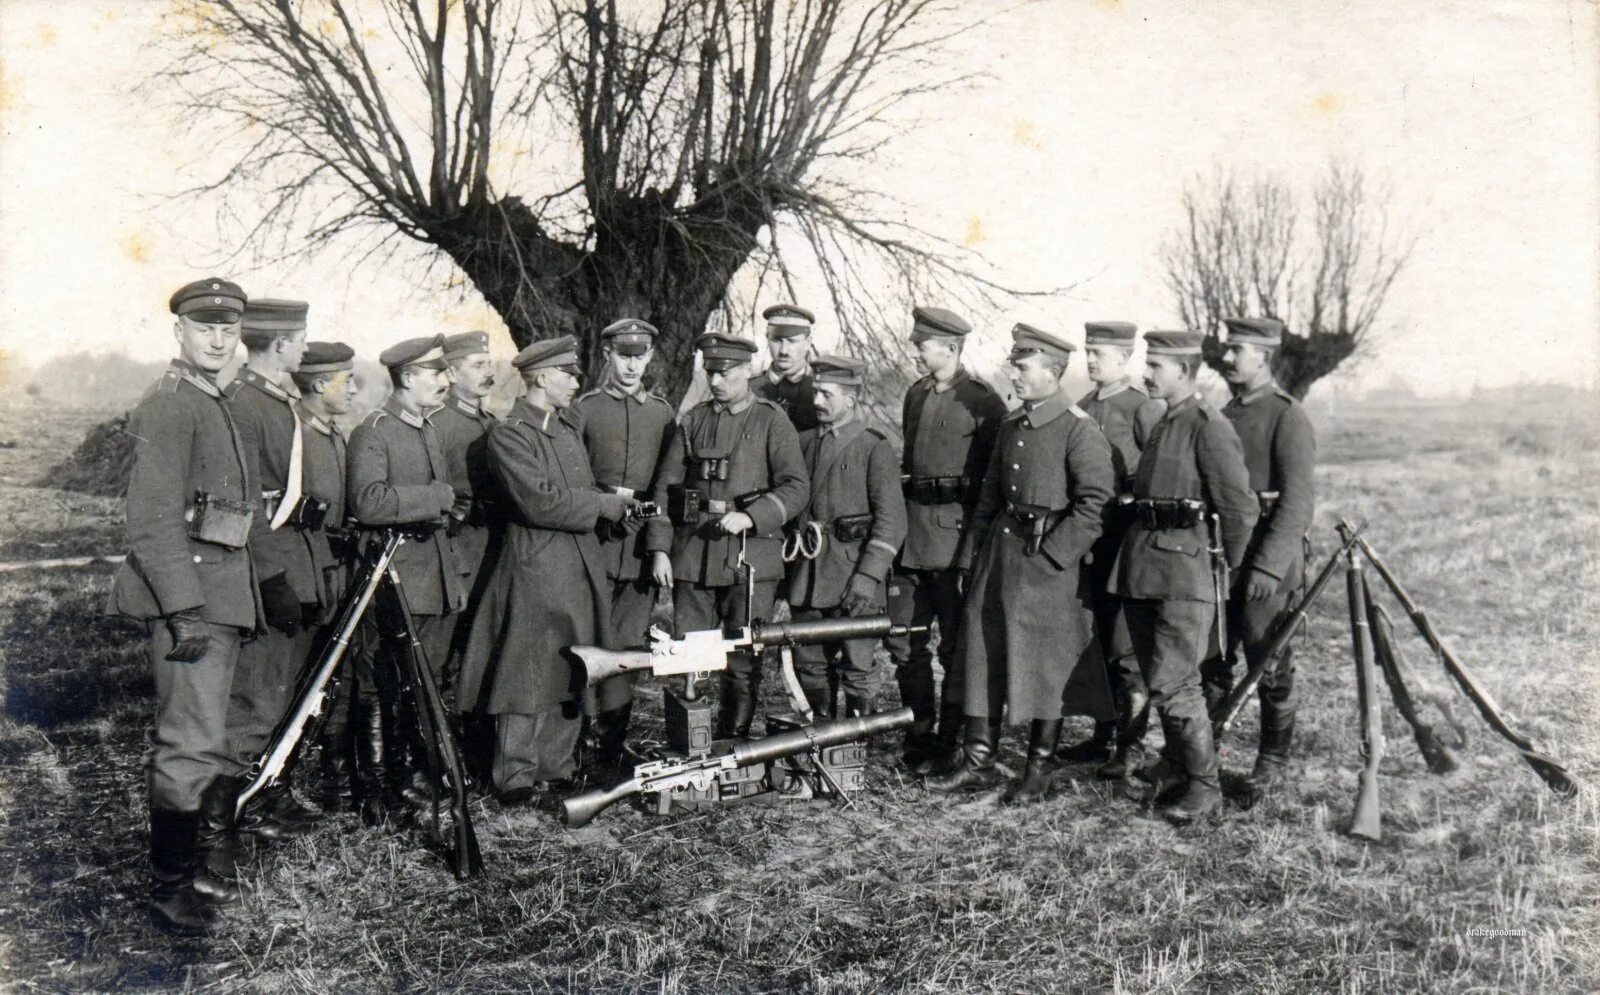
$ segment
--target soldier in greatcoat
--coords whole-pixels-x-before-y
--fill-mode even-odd
[[[810,491],[795,429],[778,404],[752,395],[750,363],[756,348],[750,340],[709,332],[695,342],[702,356],[711,398],[688,411],[672,430],[654,485],[654,499],[669,515],[649,521],[645,531],[655,583],[673,589],[676,633],[747,624],[744,564],[749,566],[754,583],[753,614],[770,620],[778,584],[783,576],[783,526],[801,511]],[[722,675],[718,735],[747,737],[754,716],[761,677],[760,660],[736,653]]]
[[[261,626],[258,593],[247,537],[261,496],[252,459],[237,431],[215,378],[235,354],[246,295],[235,283],[210,277],[181,287],[169,300],[179,355],[131,413],[127,430],[136,447],[127,493],[127,556],[114,581],[106,612],[138,620],[148,625],[148,654],[155,683],[155,715],[145,762],[150,815],[150,910],[159,927],[184,935],[210,932],[221,922],[214,905],[239,900],[239,889],[234,877],[232,812],[242,770],[229,746],[225,719],[241,641]]]
[[[1240,575],[1235,578],[1228,605],[1228,648],[1209,657],[1202,667],[1202,688],[1211,711],[1219,707],[1231,691],[1235,679],[1230,655],[1241,645],[1249,667],[1261,663],[1270,634],[1286,615],[1305,575],[1305,537],[1313,521],[1315,441],[1311,424],[1301,404],[1274,382],[1271,358],[1282,342],[1283,324],[1274,319],[1228,318],[1223,371],[1235,394],[1223,410],[1239,437],[1260,513]],[[1295,725],[1294,668],[1291,649],[1258,685],[1261,722],[1258,755],[1252,778],[1261,788],[1272,784],[1286,768]]]
[[[1161,785],[1185,783],[1183,797],[1162,809],[1166,819],[1186,824],[1215,812],[1221,804],[1218,764],[1211,724],[1201,692],[1199,666],[1211,640],[1219,606],[1215,595],[1213,550],[1219,550],[1231,570],[1241,564],[1258,513],[1238,437],[1227,419],[1204,401],[1194,379],[1201,363],[1201,333],[1184,331],[1147,333],[1146,385],[1152,397],[1164,400],[1168,407],[1141,455],[1134,482],[1135,513],[1112,573],[1111,592],[1120,598],[1151,706],[1160,718],[1164,735],[1163,760],[1147,775]],[[1216,536],[1207,525],[1216,516]]]
[[[1012,801],[1037,801],[1049,793],[1052,761],[1065,714],[1086,714],[1099,719],[1112,715],[1108,682],[1093,625],[1094,594],[1085,560],[1102,527],[1102,514],[1115,486],[1110,446],[1092,420],[1065,394],[1062,382],[1074,346],[1057,334],[1019,323],[1014,329],[1008,373],[1022,406],[1002,419],[977,507],[957,561],[973,568],[960,649],[965,667],[967,724],[962,759],[954,771],[927,781],[932,790],[946,792],[993,786],[1000,780],[994,765],[1003,715],[1029,726],[1024,778],[1006,797]]]
[[[818,424],[812,401],[814,380],[810,361],[811,335],[815,319],[812,312],[800,306],[784,303],[769,307],[763,311],[763,318],[767,323],[766,331],[770,364],[767,371],[756,383],[756,395],[778,404],[788,417],[798,433],[814,427]]]
[[[304,433],[295,405],[299,395],[290,378],[300,365],[306,340],[308,305],[303,301],[256,299],[247,303],[240,326],[248,361],[225,391],[238,430],[255,463],[262,513],[255,519],[250,542],[257,569],[267,628],[242,648],[230,697],[229,736],[236,760],[246,768],[259,757],[287,709],[312,646],[315,618],[332,606],[316,560],[316,546],[326,544],[315,532],[311,509],[317,499],[306,491],[304,472]],[[290,790],[291,778],[284,776],[255,796],[240,816],[238,830],[270,841],[307,833],[321,814],[299,803]]]
[[[818,427],[800,433],[800,445],[811,487],[810,501],[793,526],[791,544],[796,552],[788,572],[786,597],[797,620],[883,613],[887,576],[905,534],[905,509],[900,487],[898,457],[886,436],[864,424],[856,405],[863,382],[864,363],[851,357],[824,355],[812,362]],[[828,719],[835,714],[832,685],[836,684],[843,697],[844,713],[854,717],[876,711],[877,682],[874,670],[875,639],[855,639],[832,644],[811,644],[794,648],[797,677],[815,714]]]
[[[608,643],[611,592],[596,531],[598,521],[621,522],[638,502],[597,487],[580,435],[564,415],[578,392],[581,373],[575,338],[567,336],[533,343],[512,361],[527,386],[525,394],[489,436],[488,461],[497,481],[494,500],[506,523],[505,548],[496,556],[470,636],[459,685],[459,707],[482,710],[495,717],[497,733],[492,780],[503,805],[531,802],[541,790],[564,791],[577,769],[575,750],[581,726],[582,675],[563,653],[570,645]]]
[[[911,340],[916,350],[916,364],[926,374],[910,386],[903,401],[902,485],[907,507],[907,534],[887,587],[888,610],[895,624],[927,627],[925,632],[886,639],[903,706],[913,708],[914,720],[907,734],[904,760],[917,774],[950,769],[957,759],[964,720],[965,683],[957,652],[964,594],[955,555],[976,502],[1000,418],[1007,407],[994,390],[963,368],[960,355],[971,324],[953,312],[939,307],[915,307],[912,312]],[[936,689],[932,634],[936,630],[944,682]]]
[[[405,340],[383,351],[378,358],[389,372],[392,390],[384,405],[368,414],[352,433],[348,449],[347,502],[351,515],[363,526],[422,524],[444,525],[456,499],[444,450],[427,414],[442,405],[450,386],[441,335]],[[432,800],[422,763],[422,746],[413,715],[401,700],[395,654],[409,650],[381,635],[373,611],[357,645],[355,673],[371,675],[379,695],[383,734],[381,763],[364,749],[358,755],[357,786],[366,822],[381,821],[395,801],[423,807]],[[463,610],[466,593],[448,532],[441,526],[422,539],[401,543],[392,563],[406,593],[413,624],[435,680],[440,680],[451,637],[451,614]]]
[[[646,389],[642,379],[654,355],[655,327],[640,319],[625,317],[601,331],[601,345],[605,368],[600,386],[581,395],[567,414],[581,434],[596,482],[605,491],[628,498],[647,498],[676,412],[670,402]],[[630,517],[620,522],[600,521],[598,532],[610,587],[611,643],[619,647],[644,646],[658,589],[650,574],[642,518]],[[595,762],[604,769],[628,766],[635,760],[626,747],[636,674],[614,676],[592,689],[585,702]]]
[[[1109,760],[1096,772],[1107,779],[1122,779],[1141,765],[1143,740],[1148,723],[1148,700],[1117,599],[1107,591],[1111,570],[1131,518],[1132,483],[1139,457],[1165,407],[1147,395],[1141,378],[1135,378],[1126,370],[1136,341],[1137,329],[1131,322],[1099,321],[1085,324],[1086,370],[1095,387],[1077,402],[1101,429],[1111,446],[1117,497],[1106,505],[1105,527],[1091,552],[1092,579],[1096,592],[1096,630],[1110,675],[1117,716],[1114,721],[1097,723],[1091,740],[1061,750],[1060,758],[1080,761]],[[1116,755],[1109,753],[1115,742]]]

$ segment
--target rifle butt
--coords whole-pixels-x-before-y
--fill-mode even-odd
[[[1372,842],[1381,842],[1381,811],[1376,763],[1372,763],[1362,772],[1359,792],[1348,830],[1349,835]]]
[[[569,652],[582,664],[585,674],[585,687],[593,687],[610,678],[624,674],[652,670],[652,659],[649,650],[637,650],[617,651],[594,646],[571,646]]]
[[[561,810],[563,824],[569,828],[578,828],[586,825],[604,810],[620,801],[640,793],[641,787],[638,778],[630,778],[608,788],[587,791],[563,800]]]

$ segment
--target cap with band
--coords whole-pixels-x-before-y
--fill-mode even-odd
[[[695,348],[701,352],[704,368],[709,372],[718,372],[725,371],[737,365],[750,362],[758,347],[753,341],[721,333],[707,333],[696,339]]]
[[[1137,333],[1137,326],[1131,322],[1115,321],[1093,321],[1085,323],[1085,342],[1086,346],[1105,345],[1121,346],[1130,348],[1135,344]]]
[[[1199,357],[1202,353],[1203,332],[1185,331],[1154,331],[1146,333],[1145,341],[1148,356]]]
[[[1066,360],[1076,348],[1073,343],[1055,333],[1047,331],[1025,323],[1017,323],[1012,330],[1013,345],[1012,356],[1034,352],[1042,353],[1055,359]]]
[[[522,372],[527,372],[550,368],[572,367],[575,371],[580,365],[577,339],[573,336],[567,335],[556,338],[534,342],[519,352],[512,361],[513,367]]]
[[[1277,347],[1281,345],[1284,326],[1282,322],[1271,318],[1252,318],[1228,317],[1223,319],[1226,330],[1225,341],[1230,344],[1242,343],[1270,347]]]
[[[169,309],[173,314],[208,323],[229,323],[239,321],[245,309],[248,295],[236,284],[218,277],[211,277],[189,283],[178,289],[169,299]]]
[[[483,331],[474,331],[445,337],[443,341],[443,355],[446,360],[453,360],[476,354],[489,352],[489,334]]]
[[[304,375],[327,374],[347,371],[353,368],[354,350],[346,344],[339,342],[310,341],[306,343],[299,368],[297,372]]]
[[[830,383],[848,386],[863,386],[865,363],[861,359],[837,354],[823,354],[811,362],[811,369],[815,383]]]
[[[783,303],[766,308],[762,314],[767,323],[767,334],[769,338],[786,338],[809,334],[814,324],[815,316],[810,310],[793,304]]]
[[[384,350],[379,356],[380,363],[389,369],[399,369],[411,366],[421,366],[432,369],[443,369],[448,368],[443,354],[444,335],[436,335],[431,337],[421,337],[404,340]]]
[[[658,331],[653,325],[641,319],[635,318],[624,318],[609,325],[601,331],[600,336],[603,344],[613,349],[616,353],[627,356],[643,355],[653,347]]]
[[[241,323],[245,331],[269,332],[290,334],[307,329],[308,303],[302,301],[259,298],[247,302],[242,312]]]
[[[917,306],[912,309],[913,326],[911,336],[912,342],[920,342],[929,338],[962,338],[972,332],[972,326],[964,319],[946,308]]]

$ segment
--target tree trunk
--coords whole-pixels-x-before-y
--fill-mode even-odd
[[[430,226],[429,233],[500,314],[519,348],[537,340],[571,334],[579,339],[590,375],[600,372],[599,331],[623,317],[644,318],[660,331],[651,370],[654,388],[676,404],[693,380],[694,342],[721,301],[731,280],[757,246],[755,235],[763,221],[759,212],[723,203],[710,210],[671,213],[659,200],[647,195],[608,212],[610,222],[600,221],[593,249],[584,252],[547,234],[517,197],[458,214],[446,224]]]

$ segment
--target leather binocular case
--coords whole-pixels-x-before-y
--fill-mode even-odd
[[[875,518],[871,513],[841,516],[832,521],[832,533],[836,541],[848,543],[862,541],[868,537]]]
[[[186,514],[189,537],[197,541],[237,549],[246,545],[255,508],[251,503],[196,490],[191,506]]]

